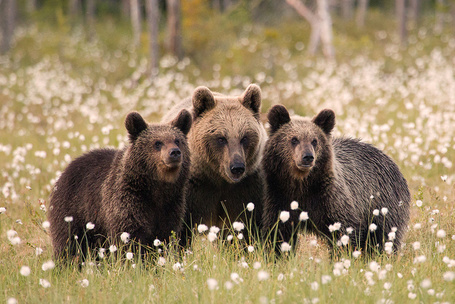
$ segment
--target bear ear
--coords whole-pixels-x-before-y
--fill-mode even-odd
[[[328,135],[330,134],[333,129],[335,125],[335,114],[332,110],[328,109],[323,109],[319,114],[313,118],[312,122],[316,124],[318,126]]]
[[[253,111],[253,113],[258,114],[260,110],[261,106],[261,90],[259,86],[255,84],[250,84],[245,91],[241,96],[241,101],[242,105],[249,109]]]
[[[289,123],[291,119],[290,118],[289,113],[286,108],[282,105],[276,105],[270,109],[268,113],[268,119],[271,129],[271,134],[275,133],[283,124]]]
[[[206,87],[202,86],[196,88],[192,96],[192,102],[194,110],[194,117],[197,117],[206,111],[207,111],[215,107],[215,99],[212,92]]]
[[[136,112],[132,112],[127,115],[127,116],[125,120],[125,126],[129,134],[130,140],[132,141],[136,140],[138,136],[143,130],[147,129],[148,125],[144,120],[140,114]]]
[[[192,123],[192,118],[190,112],[189,113],[186,109],[182,109],[174,120],[170,122],[170,125],[177,128],[182,131],[185,135],[187,135],[191,127]]]

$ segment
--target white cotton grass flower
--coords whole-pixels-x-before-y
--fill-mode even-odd
[[[295,210],[299,208],[299,203],[296,201],[292,201],[290,205],[291,210]]]
[[[421,223],[417,223],[412,227],[416,230],[418,230],[422,228],[422,224]]]
[[[260,269],[261,267],[261,263],[258,261],[257,261],[253,263],[253,268],[256,269]]]
[[[373,272],[378,272],[379,268],[380,270],[380,266],[377,262],[373,261],[369,263],[369,269]]]
[[[213,278],[209,278],[208,280],[207,278],[207,284],[208,288],[210,291],[214,291],[214,290],[218,289],[218,282],[217,280]]]
[[[422,288],[427,289],[431,287],[431,280],[429,279],[426,279],[422,280],[422,281],[420,285]]]
[[[310,284],[312,290],[317,291],[319,288],[319,283],[315,281]]]
[[[6,212],[6,208],[4,207],[0,207],[0,214],[2,214]]]
[[[254,203],[250,202],[251,203],[248,203],[246,207],[249,212],[252,212],[253,211],[255,207]]]
[[[290,216],[290,213],[287,211],[281,211],[280,216],[279,215],[280,220],[284,223],[289,220]]]
[[[369,230],[372,232],[376,231],[377,227],[377,225],[373,223],[369,225]]]
[[[277,277],[278,282],[279,281],[283,281],[285,277],[283,273],[279,273]]]
[[[18,302],[15,298],[11,297],[7,299],[6,303],[9,304],[17,304]]]
[[[65,216],[64,219],[65,222],[69,223],[73,221],[73,216]]]
[[[413,263],[416,264],[420,263],[424,263],[426,260],[426,256],[424,255],[419,255],[421,256],[417,256],[416,259],[415,257]]]
[[[201,225],[198,225],[197,229],[199,233],[203,233],[207,231],[208,230],[208,226],[204,224],[199,224]]]
[[[448,175],[442,175],[441,178],[442,181],[445,182],[447,181]]]
[[[342,245],[345,246],[349,244],[350,239],[348,235],[343,235],[340,239]]]
[[[361,256],[361,251],[357,251],[357,250],[353,252],[352,255],[353,257],[357,259],[358,258]]]
[[[455,278],[455,272],[452,271],[448,271],[443,274],[443,279],[446,281],[450,282],[454,280]]]
[[[10,241],[12,245],[17,245],[21,243],[21,239],[20,238],[15,230],[8,230],[7,233],[7,237],[9,241]]]
[[[39,247],[36,247],[35,250],[35,255],[38,256],[42,254],[43,253],[43,249]]]
[[[384,249],[386,253],[390,255],[391,254],[393,253],[393,242],[386,242],[384,245]]]
[[[380,212],[378,209],[374,209],[373,211],[373,215],[375,216],[379,216]]]
[[[438,230],[436,236],[439,238],[444,238],[446,237],[446,233],[445,231],[441,229],[442,230]]]
[[[239,275],[239,274],[234,272],[230,274],[230,276],[231,280],[236,284],[239,284],[243,282],[243,280]]]
[[[243,223],[241,222],[237,222],[237,221],[233,223],[232,226],[234,230],[239,232],[243,230],[245,227]]]
[[[388,240],[392,241],[395,240],[396,236],[396,232],[392,231],[388,233]]]
[[[103,259],[105,255],[104,256],[105,250],[105,248],[99,248],[98,251],[98,257],[102,259]]]
[[[263,270],[262,270],[258,272],[257,276],[259,281],[263,281],[268,280],[270,276],[269,273]]]
[[[159,239],[155,239],[153,242],[153,244],[156,248],[157,247],[161,245],[161,241]]]
[[[44,229],[48,229],[50,226],[50,222],[48,221],[43,221],[42,226]]]
[[[417,207],[421,207],[423,204],[422,200],[416,200],[416,205]]]
[[[86,229],[89,230],[95,229],[94,228],[95,226],[96,225],[91,222],[88,222],[86,225]]]
[[[347,227],[349,228],[346,228],[346,233],[348,234],[352,234],[352,233],[354,230],[355,229],[351,227]]]
[[[417,241],[412,244],[414,250],[418,250],[422,247],[421,246],[420,242]]]
[[[215,241],[217,238],[217,234],[213,232],[209,232],[207,236],[207,239],[211,242]]]
[[[157,263],[159,266],[164,266],[166,263],[166,259],[163,257],[159,257]]]
[[[389,282],[385,282],[383,286],[385,290],[389,290],[392,286],[392,283]]]
[[[233,236],[234,235],[230,234],[226,237],[227,241],[232,241],[233,240]]]
[[[42,270],[45,271],[53,269],[55,267],[55,263],[51,260],[47,261],[42,264]]]
[[[247,247],[248,252],[252,253],[253,252],[255,251],[254,246],[251,245]]]
[[[31,272],[30,267],[26,266],[22,266],[20,269],[20,274],[23,276],[29,276]]]
[[[130,234],[127,232],[123,232],[120,236],[122,242],[126,244],[127,243],[129,242],[130,238]]]
[[[80,283],[81,287],[85,288],[89,286],[89,281],[88,279],[84,279],[80,281]]]
[[[411,299],[415,299],[417,295],[416,293],[410,292],[408,294],[408,298]]]
[[[327,284],[331,282],[332,278],[330,275],[322,275],[321,278],[321,282],[323,285]]]
[[[231,290],[234,286],[234,284],[230,281],[226,281],[224,285],[225,289],[227,290]]]
[[[178,271],[178,270],[182,269],[182,264],[178,262],[176,262],[172,267],[174,271]]]
[[[45,279],[41,279],[40,277],[39,282],[39,286],[40,284],[43,288],[47,288],[51,287],[51,286],[50,282]]]
[[[243,233],[239,233],[237,236],[238,239],[241,240],[245,237],[244,236]]]
[[[280,247],[281,251],[284,252],[289,252],[291,249],[291,245],[289,243],[285,242],[283,242]]]
[[[307,221],[309,219],[308,212],[302,211],[299,216],[299,220],[302,221]]]
[[[209,232],[217,234],[220,230],[220,228],[216,226],[212,226],[212,228],[211,226]]]
[[[385,216],[388,212],[388,208],[384,207],[382,208],[381,209],[381,214]]]
[[[117,249],[116,245],[110,245],[109,250],[112,254],[113,253],[117,251]]]
[[[126,255],[127,260],[132,260],[133,258],[133,253],[131,252],[127,252]]]

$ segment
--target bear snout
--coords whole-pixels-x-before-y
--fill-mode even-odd
[[[313,164],[314,158],[313,154],[307,154],[303,156],[301,164],[304,166],[312,166]]]
[[[168,150],[167,155],[164,161],[167,167],[168,166],[170,168],[174,168],[179,166],[182,160],[182,154],[180,149],[178,148],[172,148]]]
[[[243,163],[235,163],[231,165],[230,168],[231,173],[235,176],[241,176],[245,171],[245,164]]]

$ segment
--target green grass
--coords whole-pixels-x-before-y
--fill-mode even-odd
[[[208,46],[193,58],[177,63],[167,57],[163,58],[160,76],[152,81],[146,77],[146,49],[132,50],[127,29],[122,25],[113,28],[111,19],[97,25],[98,38],[88,43],[83,29],[49,25],[42,22],[20,29],[13,50],[0,59],[0,205],[7,211],[0,215],[0,304],[13,297],[20,303],[105,303],[220,302],[281,303],[318,301],[322,303],[435,302],[455,302],[455,284],[444,279],[444,274],[455,269],[455,229],[453,225],[455,196],[453,163],[455,159],[455,76],[455,40],[450,32],[436,36],[423,27],[410,32],[410,45],[405,49],[397,47],[392,22],[381,22],[386,17],[373,13],[370,27],[360,31],[347,24],[338,27],[335,40],[337,63],[329,63],[319,57],[310,57],[295,47],[300,42],[307,43],[308,27],[297,19],[276,27],[231,25],[234,32],[219,37],[220,27],[227,21],[206,20]],[[97,267],[88,260],[83,268],[67,267],[44,271],[41,264],[52,259],[52,249],[47,229],[41,228],[47,213],[40,209],[40,203],[47,205],[50,191],[58,175],[73,158],[93,148],[108,146],[118,147],[127,143],[123,121],[128,111],[137,110],[151,121],[157,121],[173,103],[190,95],[196,86],[203,85],[227,94],[238,94],[251,82],[259,83],[263,91],[263,113],[274,103],[283,103],[298,114],[312,116],[323,108],[333,108],[337,116],[336,134],[358,137],[381,148],[397,162],[408,181],[412,195],[411,220],[403,249],[396,256],[380,255],[371,259],[356,259],[346,253],[332,259],[327,245],[313,236],[300,236],[297,253],[276,261],[257,243],[253,252],[248,252],[244,243],[209,242],[204,235],[196,237],[191,251],[180,255],[172,248],[164,251],[165,266],[157,266],[155,257],[145,261],[127,260],[124,253],[116,259],[103,259]],[[200,36],[185,41],[189,54],[197,52]],[[7,236],[7,230],[15,230],[21,239],[21,244],[12,245]],[[210,277],[217,281],[218,289],[209,290],[207,281]],[[21,276],[21,266],[31,267],[30,276]],[[259,271],[265,271],[270,278],[259,281]],[[380,270],[371,271],[372,259],[380,265]],[[43,288],[38,279],[46,279],[52,286]],[[41,255],[35,256],[36,246],[44,249]],[[332,279],[324,285],[321,278],[328,275]],[[437,237],[438,230],[446,231],[446,237]],[[176,262],[182,263],[182,269],[172,269]],[[87,287],[80,286],[83,279],[90,281]],[[420,242],[420,250],[413,249],[414,242]],[[421,208],[415,205],[417,198],[423,201]],[[236,283],[231,276],[232,272],[239,275]],[[425,262],[418,263],[418,256],[425,256]],[[227,281],[233,284],[231,289],[224,288]],[[421,283],[429,278],[431,286]]]

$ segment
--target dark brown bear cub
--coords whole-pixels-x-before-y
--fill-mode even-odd
[[[409,217],[410,195],[407,183],[396,164],[380,150],[356,139],[340,138],[332,138],[331,132],[335,125],[335,113],[331,110],[324,110],[311,120],[299,117],[291,118],[285,107],[278,104],[269,111],[268,116],[271,129],[263,160],[263,166],[266,176],[267,195],[264,205],[263,228],[264,234],[273,236],[272,228],[278,221],[277,248],[281,247],[281,242],[287,242],[295,245],[297,233],[295,228],[299,226],[326,238],[332,246],[350,244],[352,249],[362,249],[370,252],[383,250],[386,242],[389,251],[398,250],[406,230]],[[282,211],[290,212],[290,218],[286,222],[287,212],[280,217]],[[294,201],[298,202],[298,209],[295,202],[292,210],[290,204]],[[307,214],[309,219],[304,222]]]
[[[110,243],[119,243],[121,234],[125,232],[129,234],[129,238],[143,245],[152,246],[154,239],[166,241],[174,230],[177,234],[181,229],[185,208],[185,192],[190,166],[190,156],[186,136],[192,124],[192,118],[188,111],[182,110],[175,119],[168,124],[147,124],[141,116],[135,112],[129,114],[124,122],[129,135],[130,145],[122,150],[106,149],[94,150],[74,160],[66,169],[57,182],[50,199],[49,218],[54,253],[57,258],[75,257],[81,248],[84,255],[88,248],[97,248],[103,246],[108,236]]]

